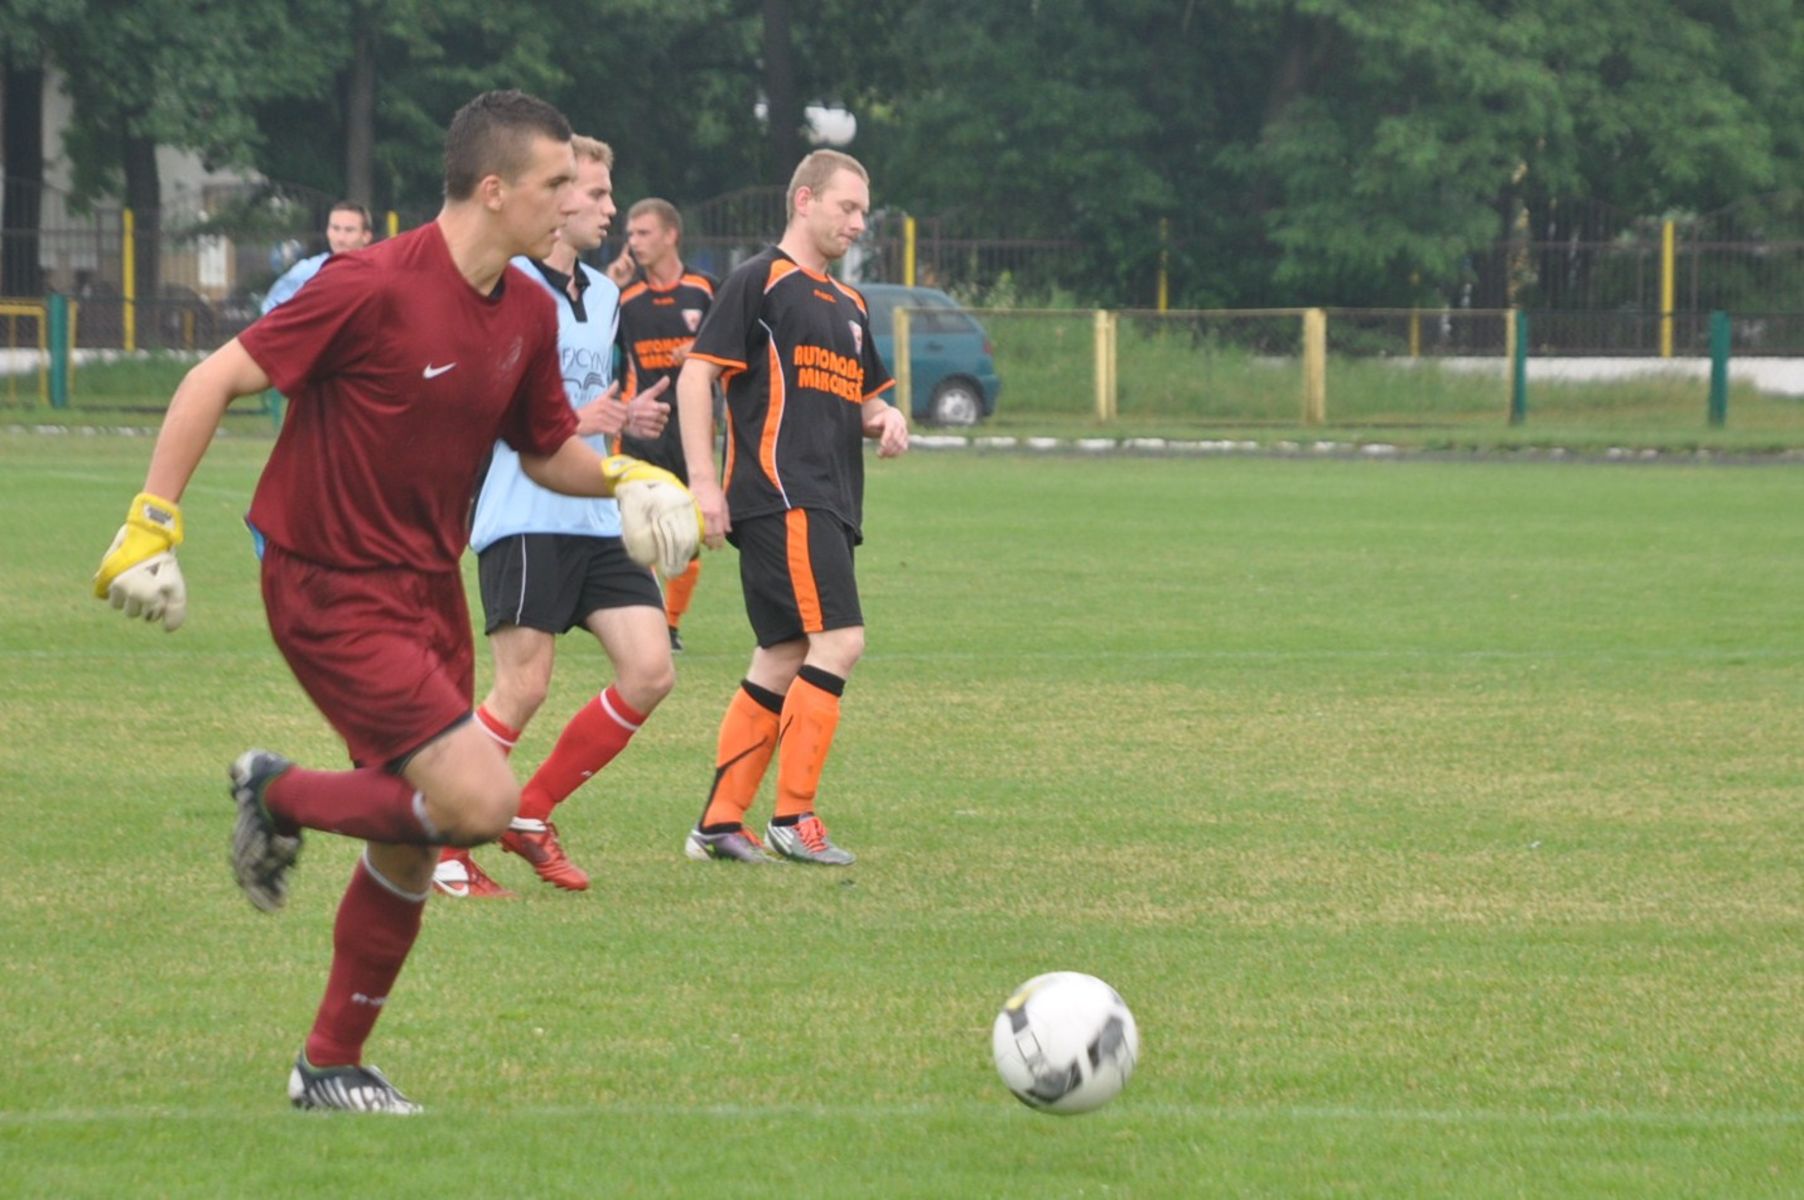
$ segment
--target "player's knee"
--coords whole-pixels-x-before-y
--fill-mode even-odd
[[[674,688],[676,676],[673,664],[666,660],[654,665],[642,665],[622,671],[616,685],[621,695],[639,711],[647,714],[666,698]]]
[[[833,630],[810,649],[809,659],[818,662],[828,670],[843,677],[847,675],[861,658],[865,647],[864,631],[862,627]]]
[[[477,845],[498,839],[519,811],[520,789],[510,782],[506,787],[496,786],[471,791],[459,799],[448,819],[444,832],[451,843],[458,845]]]

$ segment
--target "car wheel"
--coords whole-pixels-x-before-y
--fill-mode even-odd
[[[929,419],[932,424],[944,426],[972,426],[981,419],[983,407],[983,396],[977,385],[968,379],[954,378],[942,381],[935,389],[930,402]]]

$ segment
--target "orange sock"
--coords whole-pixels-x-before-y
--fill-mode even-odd
[[[699,558],[691,561],[682,574],[665,580],[665,592],[667,624],[672,629],[677,628],[690,603],[701,569],[701,562]]]
[[[775,818],[795,817],[814,811],[817,789],[839,720],[841,696],[846,680],[818,668],[803,666],[788,693],[781,714],[780,741]]]
[[[779,715],[784,703],[783,697],[746,680],[734,694],[720,727],[715,778],[699,827],[708,832],[742,825],[745,813],[751,806],[777,744]]]

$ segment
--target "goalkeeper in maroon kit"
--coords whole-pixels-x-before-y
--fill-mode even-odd
[[[257,538],[269,630],[298,681],[348,747],[353,770],[313,772],[265,750],[246,751],[231,766],[233,874],[253,904],[269,912],[283,905],[304,828],[333,832],[368,843],[338,909],[326,992],[288,1081],[296,1107],[412,1114],[418,1107],[361,1056],[417,935],[439,846],[487,843],[506,829],[521,795],[501,750],[471,721],[475,655],[459,565],[478,470],[498,438],[516,448],[530,477],[556,492],[618,499],[630,549],[680,571],[698,538],[696,509],[681,484],[665,471],[619,456],[604,459],[579,438],[560,375],[551,298],[508,263],[515,254],[543,256],[574,205],[571,129],[556,108],[517,92],[486,92],[459,110],[445,140],[445,203],[436,220],[358,254],[333,257],[301,292],[192,369],[174,394],[141,491],[95,577],[94,591],[128,613],[176,629],[186,617],[186,591],[174,552],[184,536],[179,502],[231,399],[277,386],[292,408],[257,487],[247,519]]]

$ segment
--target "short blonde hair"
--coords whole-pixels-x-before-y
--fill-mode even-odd
[[[796,199],[798,191],[805,187],[816,194],[826,186],[837,172],[843,169],[856,174],[868,185],[870,181],[868,172],[855,158],[842,152],[828,149],[820,149],[810,153],[798,164],[789,183],[786,201],[786,216],[792,220],[796,213]]]
[[[571,137],[572,150],[579,161],[590,161],[597,162],[611,170],[614,165],[614,153],[610,145],[592,137],[578,134]]]

